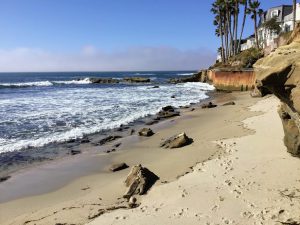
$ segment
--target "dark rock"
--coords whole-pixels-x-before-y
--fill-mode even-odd
[[[115,164],[110,167],[110,171],[114,172],[126,169],[127,167],[128,169],[128,165],[125,163],[117,163],[119,164]]]
[[[159,118],[169,118],[171,117],[180,116],[180,113],[174,110],[176,109],[172,106],[165,106],[167,107],[163,107],[161,111],[157,114]]]
[[[182,133],[175,135],[162,142],[160,145],[160,147],[169,148],[179,148],[190,144],[194,141],[192,139],[188,137],[185,133]]]
[[[0,183],[6,181],[12,177],[10,176],[2,176],[4,177],[0,177]]]
[[[133,135],[135,132],[134,128],[133,130],[132,128],[129,133],[131,134],[129,135]]]
[[[153,86],[152,88],[157,89],[155,88],[160,88],[160,86]]]
[[[207,108],[214,108],[218,106],[214,104],[211,102],[207,103],[209,104],[204,104],[200,107],[204,108],[202,109]]]
[[[102,139],[98,142],[93,144],[97,145],[103,145],[109,142],[111,142],[118,139],[122,138],[122,136],[115,136],[111,135],[113,136],[109,136]]]
[[[172,106],[164,106],[166,107],[162,107],[162,111],[170,111],[174,112],[175,110],[176,109]]]
[[[149,137],[155,134],[154,133],[150,128],[143,128],[138,132],[139,136]]]
[[[81,154],[81,151],[79,150],[74,150],[74,149],[70,151],[70,154],[73,155]]]
[[[191,111],[194,111],[195,109],[196,108],[192,108]]]
[[[126,191],[123,197],[129,199],[133,196],[136,195],[142,195],[146,193],[159,178],[159,177],[152,172],[146,168],[141,166],[142,165],[133,166],[125,181],[125,184],[128,189]]]
[[[171,98],[176,98],[176,96],[174,95],[172,95]]]
[[[231,101],[231,102],[224,103],[223,106],[226,106],[235,105],[235,102]]]
[[[84,144],[85,143],[89,143],[90,141],[88,138],[84,138],[80,140],[80,143]]]
[[[151,81],[149,78],[141,77],[125,77],[127,78],[123,78],[123,81],[131,83],[147,83]]]
[[[119,80],[118,79],[108,78],[90,78],[91,83],[98,84],[106,84],[119,83]]]
[[[121,143],[118,143],[113,146],[117,148],[121,146]]]

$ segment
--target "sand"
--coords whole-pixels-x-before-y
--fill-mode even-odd
[[[280,120],[276,112],[279,101],[274,97],[269,97],[255,104],[250,110],[263,112],[263,114],[243,120],[244,126],[251,130],[255,130],[255,134],[239,138],[232,138],[224,140],[218,140],[217,143],[222,147],[223,151],[219,152],[217,158],[197,165],[193,168],[193,172],[171,183],[155,187],[148,195],[143,198],[141,206],[132,210],[119,210],[103,215],[88,225],[111,224],[229,224],[298,224],[300,220],[300,160],[288,154],[282,141],[283,133]]]
[[[109,159],[109,163],[124,162],[131,166],[141,163],[159,176],[159,180],[146,195],[139,198],[140,207],[133,209],[115,209],[115,207],[127,207],[127,203],[121,197],[125,190],[123,182],[130,169],[127,169],[113,174],[107,171],[98,171],[74,180],[56,190],[46,193],[32,193],[11,201],[0,204],[0,224],[87,224],[171,224],[272,224],[276,221],[296,220],[300,210],[300,190],[300,168],[299,159],[291,156],[287,153],[282,141],[283,135],[281,123],[276,111],[279,102],[273,97],[261,100],[249,110],[249,106],[254,104],[259,100],[250,98],[248,93],[224,94],[216,100],[219,104],[234,99],[237,104],[233,106],[222,106],[212,109],[197,109],[191,113],[188,108],[183,116],[152,127],[156,134],[149,138],[142,138],[134,137],[135,141],[125,140],[121,151],[113,154]],[[171,150],[159,149],[159,144],[162,139],[184,131],[195,140],[192,144],[183,148]],[[55,180],[42,180],[43,175],[36,173],[42,168],[55,166],[51,162],[48,166],[34,168],[31,173],[36,175],[31,179],[42,181],[41,186],[50,185]],[[101,155],[94,155],[93,158],[104,157]],[[80,161],[89,164],[88,156],[85,161]],[[24,177],[21,172],[18,177]],[[12,177],[12,183],[17,184]]]

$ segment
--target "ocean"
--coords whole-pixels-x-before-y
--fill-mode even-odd
[[[170,105],[177,107],[196,103],[208,97],[207,92],[214,89],[211,85],[202,83],[169,84],[167,81],[171,78],[177,78],[193,74],[194,71],[174,71],[152,72],[78,72],[34,73],[0,73],[0,153],[23,151],[29,148],[39,148],[54,143],[60,143],[85,136],[131,123],[138,119],[157,113],[163,106]],[[130,84],[121,82],[117,84],[92,84],[88,78],[95,77],[106,77],[120,79],[131,76],[146,77],[152,79],[150,84]],[[152,87],[159,84],[159,88]]]

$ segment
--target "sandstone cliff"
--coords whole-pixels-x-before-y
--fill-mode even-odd
[[[290,44],[279,48],[268,56],[259,60],[254,66],[257,79],[257,88],[266,88],[279,98],[282,103],[281,107],[279,110],[279,114],[282,120],[285,134],[284,142],[288,149],[288,151],[294,155],[300,155],[300,34],[300,26],[299,23],[291,37]]]

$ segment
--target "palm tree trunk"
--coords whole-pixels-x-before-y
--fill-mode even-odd
[[[293,0],[293,29],[295,29],[296,21],[296,0]]]
[[[237,39],[238,41],[237,37],[238,23],[239,6],[239,2],[236,0],[235,5],[235,11],[234,18],[235,16],[234,23],[234,54],[235,56],[238,52],[238,46]]]
[[[223,23],[222,19],[221,12],[219,12],[220,16],[220,20],[219,22],[220,26],[220,30],[221,44],[222,47],[221,52],[221,56],[223,64],[225,62],[225,58],[224,45],[224,32]]]
[[[248,4],[247,6],[248,0],[245,1],[244,11],[243,20],[242,24],[241,31],[238,44],[238,49],[240,49],[241,45],[242,36],[243,34],[246,20],[247,12]]]
[[[255,11],[254,16],[254,24],[255,36],[256,42],[256,46],[259,50],[258,34],[257,29],[257,15]]]

